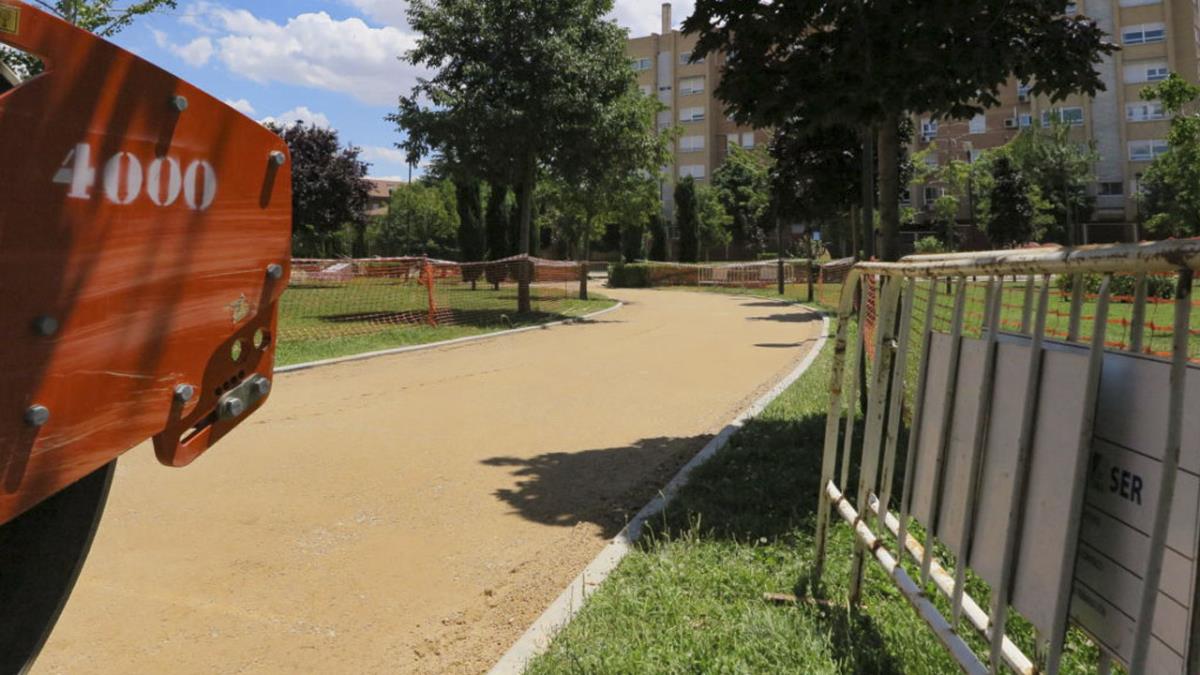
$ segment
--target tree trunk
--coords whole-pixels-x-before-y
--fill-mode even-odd
[[[862,234],[862,248],[864,256],[868,260],[875,257],[874,216],[875,198],[875,141],[873,128],[869,127],[862,131]]]
[[[901,150],[900,145],[900,117],[892,114],[884,123],[879,131],[879,155],[881,232],[880,257],[883,261],[894,262],[900,260],[899,239],[900,217],[899,201],[900,197],[900,187],[899,158]]]
[[[531,157],[527,160],[522,179],[523,186],[520,192],[520,213],[519,250],[522,255],[528,256],[530,252],[530,238],[534,190],[536,186],[536,159]],[[531,297],[531,275],[530,264],[524,262],[520,267],[518,282],[518,313],[524,314],[532,312]]]
[[[584,240],[582,248],[582,254],[580,262],[580,280],[579,299],[585,301],[589,299],[588,292],[589,272],[590,250],[590,227],[589,225],[588,233],[584,235]]]
[[[859,207],[852,206],[850,210],[850,221],[849,225],[850,237],[850,252],[848,256],[858,260],[861,252],[860,245],[860,226],[861,220],[859,217]]]
[[[786,294],[786,288],[784,274],[785,267],[784,258],[784,240],[782,220],[777,214],[776,221],[778,256],[777,272],[778,280],[778,293],[781,297]]]

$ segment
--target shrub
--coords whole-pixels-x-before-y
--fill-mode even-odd
[[[939,254],[947,252],[941,240],[935,236],[927,236],[915,242],[915,253],[922,255]]]
[[[1176,282],[1174,276],[1147,275],[1147,297],[1152,298],[1165,299],[1170,300],[1175,298]],[[1118,297],[1133,297],[1136,292],[1136,277],[1132,275],[1114,275],[1111,287],[1111,295]],[[1103,280],[1103,275],[1097,274],[1084,274],[1083,279],[1083,289],[1086,294],[1098,294]],[[1072,293],[1074,288],[1074,275],[1059,275],[1056,279],[1056,286],[1062,293]]]
[[[612,288],[650,288],[650,266],[643,264],[615,264],[610,267],[608,285]]]

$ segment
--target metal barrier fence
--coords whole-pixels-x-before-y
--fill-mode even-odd
[[[895,264],[863,263],[849,271],[841,298],[821,480],[815,579],[821,579],[832,511],[854,530],[855,548],[849,589],[852,606],[860,600],[866,556],[874,557],[966,673],[989,672],[962,626],[965,621],[988,646],[990,672],[1058,673],[1068,625],[1076,625],[1100,647],[1100,673],[1121,662],[1132,673],[1200,673],[1200,593],[1196,562],[1200,554],[1200,400],[1200,333],[1192,325],[1194,273],[1200,266],[1200,240],[1142,245],[917,257]],[[991,589],[987,610],[965,592],[968,570]],[[1007,632],[1011,610],[1035,628],[1034,645]],[[860,380],[866,383],[863,425],[857,426]],[[849,342],[856,311],[860,329]]]

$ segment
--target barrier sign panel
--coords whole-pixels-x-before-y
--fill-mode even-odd
[[[1037,414],[1025,488],[1024,516],[1013,580],[1012,605],[1048,637],[1062,613],[1063,589],[1070,585],[1070,618],[1119,660],[1129,663],[1149,552],[1149,541],[1162,479],[1162,457],[1165,450],[1170,363],[1127,353],[1106,353],[1094,415],[1086,412],[1088,349],[1079,346],[1047,343],[1043,352]],[[1031,344],[1027,337],[1004,335],[997,347],[992,400],[980,468],[980,480],[969,551],[955,550],[972,511],[966,503],[987,348],[984,340],[962,339],[955,382],[950,383],[954,353],[950,335],[932,335],[911,505],[912,517],[927,525],[956,556],[968,555],[972,569],[993,586],[999,583],[1015,476]],[[1192,415],[1185,423],[1181,464],[1176,485],[1148,664],[1149,673],[1184,673],[1187,656],[1200,534],[1200,419]],[[1074,570],[1062,557],[1070,550],[1071,512],[1080,490],[1085,490]],[[1200,369],[1189,370],[1186,401],[1192,410],[1200,399]],[[1077,486],[1072,475],[1080,453],[1087,453],[1087,480]],[[1079,446],[1088,425],[1092,426],[1090,444]],[[941,429],[951,415],[946,440]]]

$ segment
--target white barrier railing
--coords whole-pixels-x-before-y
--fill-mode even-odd
[[[861,263],[849,273],[841,298],[821,480],[815,578],[822,577],[832,512],[853,527],[856,541],[849,590],[852,605],[858,605],[867,555],[877,560],[965,672],[1057,673],[1069,624],[1080,627],[1101,648],[1100,672],[1119,662],[1134,673],[1200,673],[1200,591],[1196,563],[1200,553],[1200,393],[1191,321],[1194,272],[1200,268],[1200,240],[1139,245],[914,257],[897,264]],[[1005,633],[1010,607],[1037,629],[1036,662]],[[991,603],[985,610],[964,591],[968,568],[991,587]],[[991,645],[986,660],[975,654],[959,628],[964,620]],[[933,554],[939,544],[958,562],[950,572]],[[856,439],[860,380],[866,386],[860,441]],[[1170,308],[1170,328],[1153,322],[1155,311]],[[860,315],[856,343],[849,343],[857,305]],[[949,602],[948,618],[936,606],[937,592]],[[1128,297],[1113,293],[1118,283],[1135,289]],[[1050,326],[1052,316],[1065,320],[1065,331]],[[871,322],[862,321],[869,303],[875,307]],[[877,293],[873,303],[859,301],[865,293]],[[1098,292],[1089,298],[1087,284],[1098,283]]]

